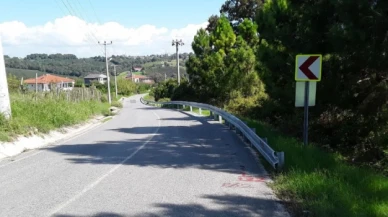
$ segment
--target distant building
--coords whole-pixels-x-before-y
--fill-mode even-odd
[[[141,67],[133,67],[133,71],[138,72],[140,72],[144,69]]]
[[[90,74],[85,77],[84,76],[84,81],[85,85],[89,85],[94,81],[96,81],[102,84],[105,84],[107,81],[107,76],[103,74]]]
[[[154,82],[151,78],[147,77],[148,76],[134,74],[132,73],[128,73],[128,76],[125,78],[128,79],[136,83],[142,83],[153,84]]]
[[[37,83],[37,90],[40,91],[49,91],[55,89],[67,90],[71,90],[74,88],[75,80],[69,78],[63,77],[58,76],[50,74],[46,74],[36,78],[32,78],[24,80],[23,84],[26,84],[28,89],[31,90],[36,90],[36,86],[35,86]]]

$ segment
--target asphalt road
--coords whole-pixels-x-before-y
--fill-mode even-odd
[[[189,216],[263,216],[278,217],[289,216],[273,198],[271,190],[267,187],[264,170],[239,138],[224,126],[203,117],[197,117],[178,111],[149,107],[140,103],[138,95],[125,100],[124,107],[113,119],[88,132],[62,144],[53,145],[39,150],[30,151],[13,158],[0,161],[0,217],[37,216],[80,217],[89,216],[108,216],[112,217],[131,216],[135,217],[174,216],[180,217]],[[131,99],[136,99],[136,103],[131,103]]]

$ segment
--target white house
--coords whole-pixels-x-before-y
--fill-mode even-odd
[[[87,85],[91,84],[91,82],[96,81],[102,84],[106,83],[107,81],[107,76],[103,74],[90,74],[85,77],[84,78],[84,83]]]
[[[136,83],[143,83],[152,84],[155,82],[150,78],[148,77],[143,75],[139,75],[131,73],[130,72],[126,78],[127,79],[128,79]]]
[[[32,90],[36,90],[36,84],[37,86],[38,91],[49,91],[52,89],[71,90],[74,88],[75,80],[69,78],[57,76],[50,74],[46,74],[36,78],[32,78],[24,80],[24,84],[26,84],[28,89]]]

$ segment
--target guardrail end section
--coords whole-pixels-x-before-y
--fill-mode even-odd
[[[284,166],[284,152],[276,152],[276,154],[278,158],[278,163],[277,168],[278,170],[282,170]]]

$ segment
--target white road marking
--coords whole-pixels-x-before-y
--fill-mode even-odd
[[[92,183],[85,187],[83,190],[67,201],[61,204],[54,209],[48,216],[51,216],[57,212],[61,210],[70,204],[78,199],[82,196],[87,192],[92,189],[108,176],[111,174],[129,160],[134,156],[141,150],[152,140],[159,130],[161,126],[161,123],[160,118],[154,111],[153,113],[158,119],[158,126],[157,128],[150,138],[145,142],[130,155],[127,157],[117,165],[115,166],[105,174],[103,175]]]

